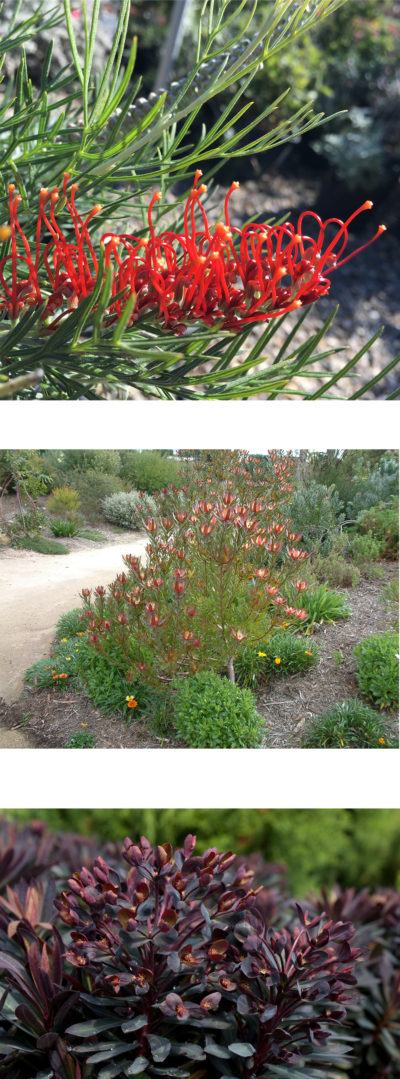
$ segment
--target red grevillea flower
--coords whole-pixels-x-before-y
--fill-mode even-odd
[[[369,242],[344,257],[350,224],[363,211],[373,206],[368,200],[344,222],[335,217],[324,222],[312,211],[302,212],[295,227],[290,221],[280,225],[250,223],[242,229],[232,226],[229,217],[229,199],[239,183],[233,182],[225,198],[225,220],[211,227],[201,200],[207,186],[199,183],[202,173],[197,169],[193,186],[185,206],[182,232],[165,231],[156,236],[152,216],[154,206],[161,197],[159,190],[152,196],[148,211],[149,237],[108,233],[99,238],[105,252],[105,268],[112,267],[112,289],[105,322],[110,325],[120,317],[130,296],[135,298],[129,325],[146,317],[157,322],[161,328],[182,334],[190,323],[201,322],[209,326],[237,332],[252,322],[262,322],[313,302],[329,291],[332,272],[375,240],[386,229],[382,224]],[[101,208],[97,203],[84,220],[78,213],[74,202],[78,184],[72,183],[68,191],[69,175],[64,174],[63,197],[74,227],[73,239],[66,239],[56,218],[55,208],[61,194],[58,188],[41,190],[34,254],[20,224],[17,209],[22,197],[9,185],[11,251],[0,263],[0,308],[14,321],[27,306],[45,304],[43,318],[48,333],[72,308],[93,291],[99,264],[89,233],[89,224]],[[61,308],[61,313],[49,324],[49,318]],[[316,235],[308,235],[310,225]],[[42,230],[47,234],[43,245]]]

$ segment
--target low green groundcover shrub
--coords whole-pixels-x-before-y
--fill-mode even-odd
[[[356,677],[360,691],[370,700],[381,708],[390,708],[395,706],[399,701],[398,661],[399,645],[399,635],[391,631],[380,634],[374,634],[359,643],[354,649],[354,654],[357,660]]]
[[[82,731],[72,734],[69,739],[66,745],[66,748],[93,748],[95,745],[95,739],[94,735],[89,732],[82,730]]]
[[[77,657],[80,648],[84,646],[77,637],[68,638],[64,636],[55,647],[53,652],[49,656],[35,662],[26,670],[24,678],[26,684],[31,688],[41,689],[52,686],[61,691],[69,689],[71,683],[76,679],[77,671]]]
[[[63,545],[54,540],[49,540],[42,536],[28,535],[17,537],[16,536],[11,545],[22,549],[34,551],[38,553],[56,555],[63,555],[68,554],[68,549]]]
[[[267,682],[275,673],[283,676],[303,671],[318,662],[319,656],[319,648],[312,642],[305,642],[302,637],[283,631],[275,634],[266,641],[259,643],[256,647],[248,646],[242,649],[238,654],[235,661],[235,675],[239,684],[251,687],[259,683]]]
[[[395,748],[399,742],[387,735],[385,722],[379,714],[356,698],[352,698],[339,703],[319,717],[313,717],[302,740],[302,746],[308,748]]]
[[[213,672],[202,671],[185,679],[175,679],[173,685],[175,691],[173,720],[178,734],[193,748],[253,748],[261,743],[262,719],[257,712],[254,697],[249,689],[244,689]]]
[[[148,515],[150,518],[155,512],[156,508],[156,504],[154,500],[150,495],[136,491],[122,492],[113,494],[104,499],[103,504],[103,513],[107,520],[116,525],[129,529],[138,530],[143,527],[143,514]]]
[[[84,629],[82,621],[82,609],[77,607],[61,615],[57,623],[56,628],[57,639],[59,640],[64,637],[73,638],[83,633]]]

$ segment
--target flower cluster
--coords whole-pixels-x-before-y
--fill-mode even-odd
[[[105,314],[105,324],[110,325],[120,318],[129,300],[132,305],[128,326],[146,318],[154,321],[162,328],[181,335],[191,323],[198,323],[235,332],[254,322],[262,322],[312,303],[329,291],[331,273],[368,244],[343,257],[352,220],[373,204],[368,200],[344,222],[334,217],[324,221],[313,211],[302,212],[295,227],[290,221],[280,225],[249,223],[241,229],[230,224],[228,199],[239,184],[233,181],[225,198],[224,220],[211,227],[201,199],[207,185],[199,183],[202,173],[198,169],[184,210],[182,232],[167,230],[157,235],[153,223],[153,208],[162,195],[158,190],[153,194],[148,211],[148,236],[107,232],[100,237],[100,244],[104,250],[104,273],[111,266],[112,284],[109,305]],[[102,208],[97,203],[83,219],[77,210],[75,198],[78,187],[65,173],[62,194],[58,187],[40,190],[34,254],[18,218],[18,205],[22,201],[13,184],[9,185],[9,201],[11,252],[0,261],[0,309],[14,321],[28,306],[42,306],[43,332],[51,332],[65,315],[94,290],[99,265],[88,226]],[[73,240],[65,236],[56,215],[56,204],[62,198],[73,224]],[[380,225],[370,244],[385,230]],[[332,228],[333,236],[329,240],[326,235]],[[308,234],[311,225],[316,235]]]

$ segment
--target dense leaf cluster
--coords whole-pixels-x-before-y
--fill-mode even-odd
[[[311,917],[298,905],[284,915],[286,896],[275,925],[267,925],[262,910],[272,911],[267,891],[253,886],[253,874],[230,853],[210,848],[197,857],[194,837],[189,835],[177,851],[168,842],[153,848],[143,837],[138,844],[126,839],[122,850],[110,848],[96,857],[90,869],[75,870],[81,853],[89,865],[91,852],[73,836],[60,844],[37,826],[19,835],[3,827],[1,859],[0,930],[3,998],[0,1034],[0,1074],[8,1079],[37,1079],[45,1074],[52,1079],[110,1079],[121,1075],[172,1076],[183,1079],[205,1074],[214,1077],[304,1076],[304,1067],[310,1079],[330,1075],[330,1065],[341,1066],[349,1046],[341,1028],[353,996],[354,964],[361,954],[353,945],[354,929],[350,921],[328,919],[319,911]]]

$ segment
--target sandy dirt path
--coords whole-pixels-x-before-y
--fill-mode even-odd
[[[124,567],[122,561],[123,555],[129,553],[144,557],[148,537],[143,533],[126,533],[122,542],[120,536],[116,542],[97,548],[83,549],[64,555],[50,556],[28,551],[10,550],[1,554],[0,561],[0,694],[9,704],[18,699],[23,689],[23,673],[37,659],[45,657],[54,638],[55,625],[61,614],[80,604],[79,593],[83,587],[109,584]]]

